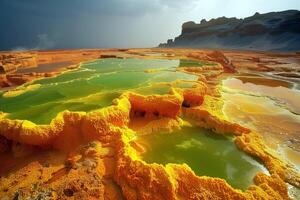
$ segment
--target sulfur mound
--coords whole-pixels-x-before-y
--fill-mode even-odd
[[[16,169],[11,169],[9,164],[3,167],[0,172],[12,172],[0,178],[0,197],[11,199],[102,199],[118,199],[125,198],[130,200],[141,199],[230,199],[234,200],[259,199],[289,199],[286,181],[295,186],[300,187],[300,176],[291,166],[283,161],[265,145],[260,135],[238,124],[230,123],[222,113],[223,101],[218,96],[218,87],[214,88],[201,81],[195,81],[194,87],[185,88],[172,87],[169,93],[164,95],[152,95],[146,96],[131,92],[126,92],[114,100],[110,106],[89,112],[79,112],[63,111],[54,118],[49,125],[40,125],[24,120],[13,120],[6,118],[6,113],[0,113],[0,153],[4,153],[11,166],[16,163],[23,167]],[[133,140],[140,134],[155,134],[161,131],[171,132],[172,130],[179,129],[186,124],[211,129],[217,134],[231,134],[237,146],[243,151],[261,161],[269,169],[270,175],[259,173],[254,177],[254,183],[245,192],[234,188],[223,179],[204,176],[197,176],[187,164],[170,164],[164,165],[147,163],[141,158],[140,154],[144,149]],[[223,66],[219,64],[215,66],[209,66],[199,69],[184,67],[180,70],[200,75],[213,68],[214,73],[203,75],[206,81],[223,72]],[[139,119],[142,125],[132,128]],[[18,92],[9,94],[18,96]]]

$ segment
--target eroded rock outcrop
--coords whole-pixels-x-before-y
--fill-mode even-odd
[[[272,50],[295,51],[299,50],[299,41],[300,33],[299,29],[300,19],[300,12],[297,10],[286,10],[288,11],[277,12],[273,12],[262,14],[256,13],[252,16],[242,19],[221,17],[216,19],[212,19],[208,21],[203,20],[198,24],[194,22],[187,22],[182,25],[182,33],[173,40],[168,40],[168,42],[160,44],[159,47],[185,47],[217,49],[236,49],[259,50]]]

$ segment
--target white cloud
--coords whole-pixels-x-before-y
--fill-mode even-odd
[[[41,50],[46,49],[50,49],[54,47],[55,46],[55,42],[49,38],[48,34],[39,34],[38,36],[37,34],[38,41],[37,46],[33,48],[36,49]]]

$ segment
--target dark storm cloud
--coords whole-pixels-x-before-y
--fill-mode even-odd
[[[90,48],[113,47],[150,47],[174,37],[180,33],[180,29],[182,22],[192,20],[200,21],[203,18],[216,17],[225,15],[234,16],[247,16],[257,11],[260,5],[261,10],[271,11],[272,9],[299,8],[299,0],[268,0],[264,1],[260,0],[229,0],[225,2],[221,0],[122,0],[0,0],[0,50],[16,49],[55,48]]]
[[[179,0],[112,0],[89,0],[85,1],[81,0],[52,0],[48,1],[34,0],[2,0],[0,4],[1,4],[1,10],[7,15],[8,11],[19,12],[30,14],[37,16],[65,17],[73,17],[80,16],[85,14],[106,15],[119,15],[134,16],[143,15],[149,13],[158,12],[165,8],[178,8],[184,5],[183,1]],[[189,2],[193,2],[193,0]]]
[[[182,1],[176,0],[155,0],[151,1],[133,0],[89,0],[85,1],[81,0],[51,0],[47,1],[35,0],[1,0],[0,5],[0,24],[1,28],[0,37],[0,49],[25,48],[43,47],[39,45],[41,39],[40,35],[47,35],[47,41],[53,45],[44,46],[46,48],[64,48],[89,47],[116,46],[117,44],[109,45],[107,35],[111,34],[104,31],[99,31],[100,27],[120,32],[126,30],[126,23],[125,18],[132,27],[133,19],[136,20],[148,14],[157,15],[165,9],[175,9],[179,7]],[[89,31],[92,35],[96,32],[100,33],[97,38],[97,41],[89,41],[85,38],[89,38]],[[84,30],[81,27],[89,28]],[[94,36],[90,39],[96,39]]]
[[[3,0],[2,4],[3,4],[2,8],[6,8],[22,12],[29,14],[33,14],[37,16],[65,17],[75,17],[80,16],[84,14],[103,14],[114,15],[125,14],[123,15],[132,14],[138,14],[146,11],[151,8],[148,3],[146,4],[141,3],[141,1],[121,0],[90,0],[86,1],[80,0],[52,0],[48,1],[34,0]]]

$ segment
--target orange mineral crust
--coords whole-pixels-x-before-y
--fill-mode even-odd
[[[103,59],[112,55],[125,58],[153,59],[154,55],[148,53],[159,53],[158,58],[192,58],[199,61],[217,62],[217,65],[205,67],[201,70],[182,66],[175,70],[199,75],[199,79],[193,82],[192,87],[178,87],[172,83],[168,94],[159,94],[143,95],[133,91],[125,91],[112,101],[112,105],[87,112],[83,111],[77,112],[67,110],[59,113],[48,125],[39,125],[27,120],[9,119],[8,114],[0,111],[0,199],[127,199],[131,200],[140,199],[168,199],[230,199],[234,200],[243,199],[290,199],[288,191],[288,184],[300,188],[300,175],[296,169],[267,145],[261,134],[232,121],[223,112],[224,102],[221,95],[221,88],[219,84],[227,73],[237,73],[233,60],[245,56],[277,56],[253,52],[245,52],[238,56],[236,52],[216,52],[208,50],[162,49],[130,49],[125,51],[111,50]],[[259,172],[253,178],[253,184],[244,190],[234,188],[225,180],[221,178],[197,175],[188,164],[167,164],[147,163],[141,155],[145,151],[144,147],[134,139],[140,135],[159,134],[163,131],[167,134],[172,134],[174,130],[179,130],[186,126],[201,127],[205,129],[210,129],[216,134],[232,137],[236,146],[242,151],[256,159],[266,167],[269,173]],[[48,56],[57,52],[41,52],[37,54],[44,57],[39,62],[50,62]],[[61,54],[69,55],[73,52],[62,51]],[[58,55],[57,60],[64,59]],[[10,96],[19,95],[12,92]],[[255,68],[258,72],[262,68]],[[79,55],[84,55],[82,50]],[[94,58],[94,53],[89,56]]]

